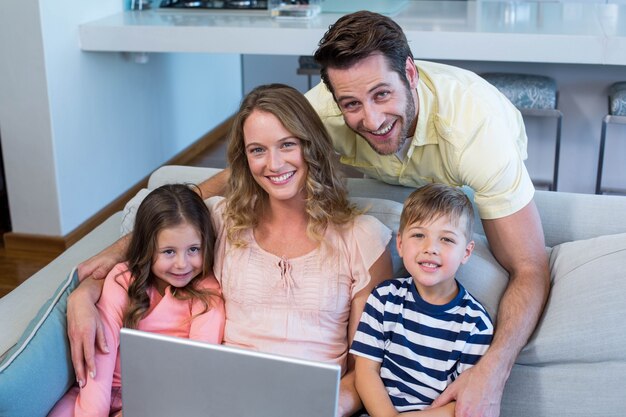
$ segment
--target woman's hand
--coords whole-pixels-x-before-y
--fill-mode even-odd
[[[113,268],[117,264],[125,260],[125,256],[130,240],[130,235],[125,235],[111,245],[92,257],[78,265],[77,270],[79,279],[81,282],[90,277],[99,280],[104,279]]]
[[[95,360],[95,342],[102,353],[110,353],[104,335],[102,322],[95,304],[101,293],[104,280],[95,280],[90,278],[82,282],[80,286],[69,295],[67,309],[67,325],[70,344],[72,362],[74,367],[77,382],[81,388],[85,385],[87,378],[87,372],[93,379],[96,375]]]

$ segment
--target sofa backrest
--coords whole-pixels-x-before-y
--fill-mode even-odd
[[[535,202],[541,217],[546,242],[546,246],[551,247],[563,243],[606,235],[626,232],[626,196],[583,194],[537,190],[535,194]],[[401,186],[389,185],[373,179],[349,178],[348,183],[351,197],[373,197],[392,200],[402,203],[414,189]],[[481,223],[477,216],[476,227],[476,232],[484,234]]]
[[[541,218],[547,247],[552,247],[561,243],[591,238],[599,236],[626,232],[626,197],[622,196],[596,195],[536,190],[535,199]],[[359,178],[349,178],[348,185],[351,197],[374,198],[390,200],[403,203],[406,197],[412,192],[413,188],[386,184],[373,179]],[[157,170],[151,175],[148,188],[152,189],[165,183],[177,180],[183,182],[200,182],[220,171],[220,169],[199,167],[165,166]],[[475,231],[484,235],[481,222],[477,221]]]

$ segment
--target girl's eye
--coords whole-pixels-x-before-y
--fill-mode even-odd
[[[168,256],[170,256],[174,254],[175,253],[174,250],[170,249],[167,249],[162,252],[162,253]]]
[[[189,252],[193,254],[195,254],[201,252],[201,248],[199,247],[191,247],[190,249],[189,247]]]

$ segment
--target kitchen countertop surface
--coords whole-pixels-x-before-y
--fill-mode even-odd
[[[421,59],[598,64],[626,65],[626,2],[524,1],[405,1],[401,9],[389,15],[403,27],[415,56]],[[343,13],[321,13],[310,20],[277,20],[270,17],[268,11],[228,11],[152,9],[143,11],[128,11],[80,25],[79,32],[81,50],[89,51],[232,53],[255,54],[311,55],[328,26],[336,21]]]

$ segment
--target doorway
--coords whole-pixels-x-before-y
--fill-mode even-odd
[[[11,225],[9,208],[8,201],[8,191],[7,191],[4,167],[2,151],[2,141],[0,135],[0,236],[7,232],[11,231]]]

